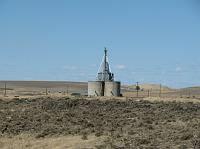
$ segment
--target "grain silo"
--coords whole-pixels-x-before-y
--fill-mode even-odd
[[[89,81],[88,84],[88,96],[120,96],[120,82],[116,81],[114,81],[114,75],[115,74],[111,73],[108,61],[107,55],[107,51],[105,48],[104,53],[104,57],[97,75],[96,81]]]
[[[104,96],[120,96],[120,82],[116,81],[109,81],[105,82]]]
[[[93,96],[104,96],[104,92],[103,87],[104,89],[102,81],[89,81],[88,84],[88,95]]]

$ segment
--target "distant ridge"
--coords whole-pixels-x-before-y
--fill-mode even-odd
[[[139,84],[140,88],[144,90],[160,90],[160,85],[158,84]],[[169,91],[176,90],[169,87],[165,86],[162,86],[162,90],[167,91]],[[131,85],[127,87],[134,89],[135,87],[136,89],[136,85]]]
[[[9,79],[8,81],[6,80],[0,80],[0,87],[4,87],[4,85],[5,81],[7,84],[7,86],[12,87],[37,87],[41,88],[52,87],[60,87],[73,86],[87,88],[87,83],[85,82],[81,82],[65,81],[20,81],[16,80],[18,81],[12,80],[10,81]]]
[[[199,89],[200,91],[200,86],[192,86],[194,87],[189,87],[181,88],[181,90],[188,89]]]

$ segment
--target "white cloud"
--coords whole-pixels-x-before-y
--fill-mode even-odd
[[[82,72],[78,75],[81,76],[85,76],[87,75],[83,72]]]
[[[117,67],[115,68],[120,69],[125,69],[126,67],[126,66],[122,64],[119,64],[115,66]]]
[[[96,67],[98,65],[94,64],[91,64],[90,67]]]
[[[174,70],[177,72],[181,72],[182,70],[182,68],[180,67],[178,67]]]
[[[64,66],[63,69],[66,70],[76,70],[78,68],[75,66]]]

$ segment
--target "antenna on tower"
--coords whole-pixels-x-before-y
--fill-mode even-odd
[[[105,46],[104,49],[105,56],[107,56],[107,50]]]
[[[115,74],[111,73],[109,65],[107,55],[107,51],[108,51],[105,47],[104,49],[104,56],[98,72],[97,77],[97,81],[114,81],[114,75]]]

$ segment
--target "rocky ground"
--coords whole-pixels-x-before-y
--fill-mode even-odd
[[[99,149],[110,148],[123,149],[136,148],[146,148],[150,149],[161,148],[178,148],[182,149],[187,148],[200,148],[200,103],[185,102],[187,103],[179,102],[171,102],[155,101],[153,102],[141,100],[127,100],[123,101],[118,99],[106,100],[103,101],[98,99],[71,99],[66,97],[64,98],[49,98],[27,99],[15,99],[8,101],[0,100],[0,138],[11,137],[11,138],[22,134],[31,134],[37,139],[49,137],[64,136],[72,136],[81,135],[83,140],[87,140],[89,135],[94,135],[97,137],[106,136],[106,140],[100,144],[93,147]]]

